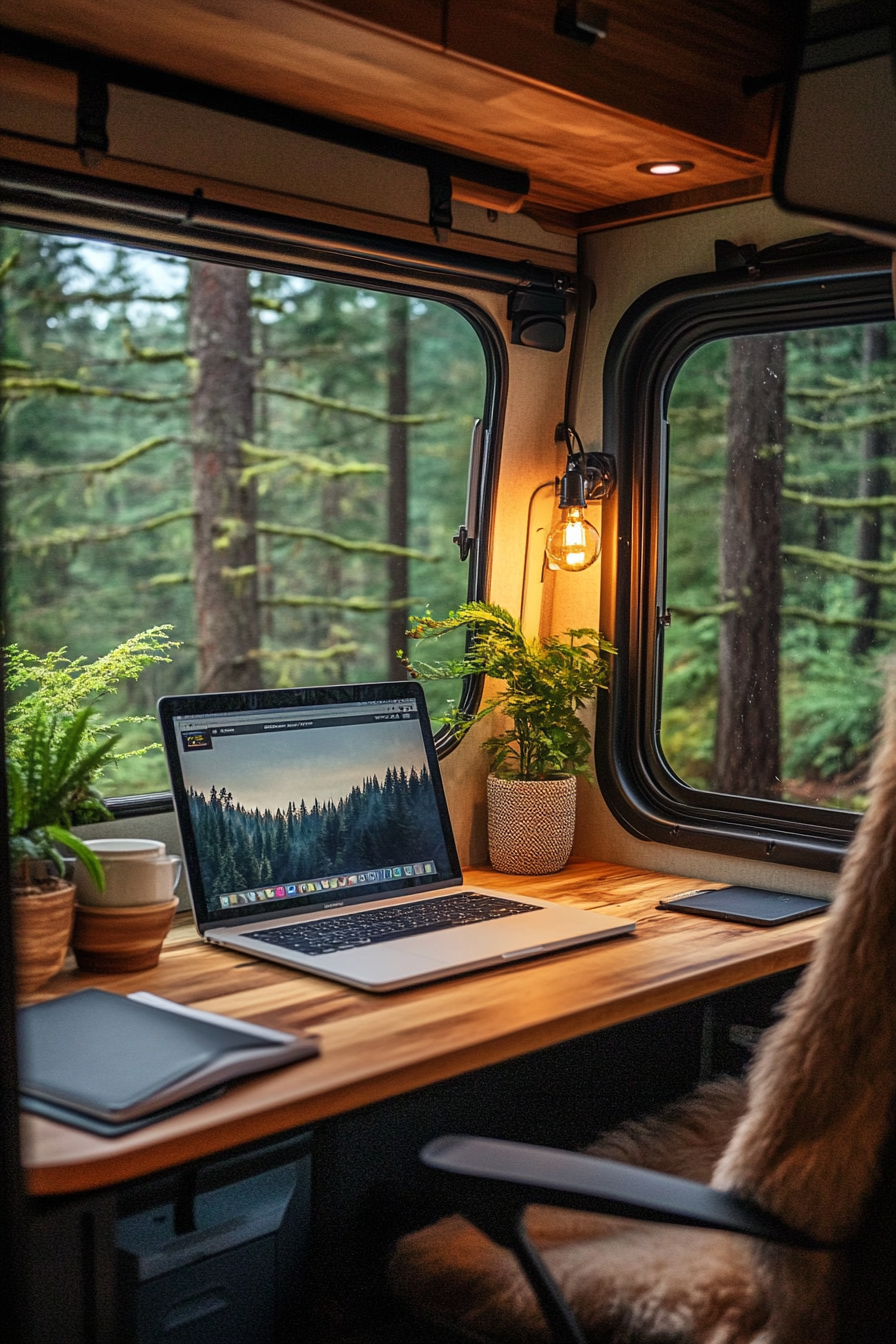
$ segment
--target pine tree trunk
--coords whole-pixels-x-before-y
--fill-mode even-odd
[[[321,490],[321,521],[323,530],[329,533],[339,535],[343,532],[343,519],[342,508],[345,486],[341,480],[324,480]],[[325,547],[320,563],[325,596],[339,598],[343,596],[343,554],[335,547]],[[343,642],[349,632],[343,624],[338,611],[329,613],[323,610],[319,644],[334,644]],[[341,685],[348,680],[348,659],[342,655],[318,667],[325,667],[325,679]],[[323,395],[330,395],[329,389]]]
[[[241,441],[253,439],[253,373],[248,272],[212,263],[191,263],[189,345],[198,366],[191,410],[194,522],[194,592],[198,640],[199,690],[204,691],[246,690],[258,686],[259,608],[257,598],[256,495],[254,481],[241,487],[239,479],[242,468]]]
[[[737,601],[737,609],[721,617],[719,652],[719,698],[713,783],[720,792],[765,797],[775,796],[780,788],[779,644],[782,582],[780,550],[781,508],[786,421],[784,404],[786,371],[784,338],[777,335],[732,338],[729,347],[728,453],[720,538],[720,590],[722,602]]]
[[[309,576],[314,575],[312,592],[327,598],[344,597],[343,553],[336,548],[324,546],[304,551],[303,556]],[[321,648],[344,642],[349,634],[339,610],[320,608],[310,610],[305,616],[305,628],[310,647]],[[343,534],[343,502],[349,490],[346,481],[338,479],[323,479],[320,489],[320,527],[326,532],[338,535]],[[322,286],[320,294],[320,332],[323,340],[332,339],[343,330],[342,324],[345,320],[340,311],[341,292],[336,286]],[[331,683],[343,683],[348,680],[349,658],[344,656],[313,665],[316,677]],[[340,397],[340,361],[330,359],[324,366],[318,391],[322,397]],[[323,409],[317,416],[317,432],[322,443],[340,437],[339,417]]]
[[[870,426],[863,432],[861,448],[862,469],[860,473],[858,495],[865,499],[877,497],[888,492],[889,477],[882,461],[890,451],[890,435],[884,426]],[[859,514],[856,543],[856,555],[859,560],[878,561],[881,555],[882,519],[879,511]],[[862,380],[870,379],[874,365],[887,357],[887,328],[883,325],[866,325],[863,336]],[[855,587],[855,596],[859,608],[858,615],[867,620],[878,619],[881,588],[877,585],[858,578]],[[872,628],[858,627],[851,642],[851,653],[856,656],[867,652],[875,641],[876,631]]]
[[[405,548],[408,544],[408,425],[392,423],[388,427],[388,542]],[[409,406],[408,315],[408,300],[402,296],[394,296],[390,300],[388,314],[388,412],[393,415],[407,415]],[[398,679],[407,677],[407,672],[396,657],[396,650],[406,647],[407,610],[403,608],[389,610],[387,627],[387,678]],[[409,596],[409,563],[405,556],[389,556],[388,561],[388,596],[391,603]]]

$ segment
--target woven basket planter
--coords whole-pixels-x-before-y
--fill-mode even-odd
[[[45,889],[13,896],[12,904],[16,946],[16,977],[18,992],[23,995],[31,994],[58,973],[64,962],[71,937],[74,915],[75,888],[73,883],[59,879],[42,883]]]
[[[560,871],[568,861],[573,845],[576,803],[576,779],[571,776],[550,780],[504,779],[490,774],[487,781],[489,850],[492,866],[499,872],[524,875],[539,875]]]

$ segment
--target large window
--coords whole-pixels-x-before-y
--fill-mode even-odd
[[[830,238],[786,245],[747,260],[739,272],[690,279],[652,291],[624,318],[608,354],[606,444],[619,458],[619,550],[615,638],[619,649],[610,704],[600,707],[598,766],[606,797],[621,821],[642,837],[787,862],[835,868],[866,804],[866,773],[878,722],[884,662],[896,645],[896,346],[889,256],[863,244]]]
[[[896,644],[896,323],[870,323],[737,337],[710,342],[691,355],[676,377],[670,396],[666,597],[669,622],[663,644],[661,745],[671,769],[693,788],[856,810],[864,809],[867,765],[876,728],[884,661]]]
[[[94,659],[139,630],[166,625],[179,648],[124,691],[109,712],[152,716],[156,697],[163,693],[389,679],[405,675],[397,656],[409,611],[443,614],[467,596],[468,574],[451,539],[464,514],[471,427],[483,413],[487,376],[483,345],[470,321],[453,306],[427,298],[159,254],[107,243],[8,229],[3,232],[7,622],[6,638],[39,655],[65,647],[67,658]],[[156,749],[126,756],[101,783],[109,795],[141,794],[168,788],[164,759]],[[157,741],[152,718],[126,725],[122,750],[136,751]],[[459,691],[457,686],[435,687],[428,700],[434,715]]]

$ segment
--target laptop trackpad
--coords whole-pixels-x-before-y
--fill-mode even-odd
[[[413,980],[457,963],[456,956],[446,961],[426,953],[416,954],[410,951],[399,942],[377,944],[336,953],[317,958],[322,970],[326,969],[354,981],[369,985],[387,985]]]

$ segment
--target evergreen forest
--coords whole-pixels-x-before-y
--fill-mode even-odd
[[[661,746],[672,771],[692,787],[857,810],[865,807],[865,773],[877,725],[884,662],[896,643],[896,323],[878,323],[732,338],[703,345],[685,362],[674,385],[670,406],[666,605],[671,621],[664,633]]]
[[[470,431],[483,406],[486,378],[483,350],[471,323],[446,304],[311,279],[200,262],[97,242],[7,228],[2,231],[4,439],[6,522],[6,638],[39,655],[65,647],[68,657],[96,658],[141,629],[167,624],[179,646],[171,663],[157,664],[119,693],[111,713],[152,719],[125,725],[124,751],[157,741],[154,704],[160,694],[404,678],[406,671],[396,657],[411,610],[444,615],[467,596],[467,573],[451,540],[464,515]],[[156,749],[121,761],[100,783],[112,796],[168,788],[163,755]],[[431,712],[441,713],[457,686],[433,689]]]
[[[204,885],[207,897],[264,885],[298,882],[372,868],[432,861],[444,872],[447,863],[437,806],[428,771],[399,767],[386,770],[382,783],[374,775],[335,802],[290,802],[284,811],[248,811],[225,789],[211,788],[208,798],[202,793],[190,789],[189,802]]]

